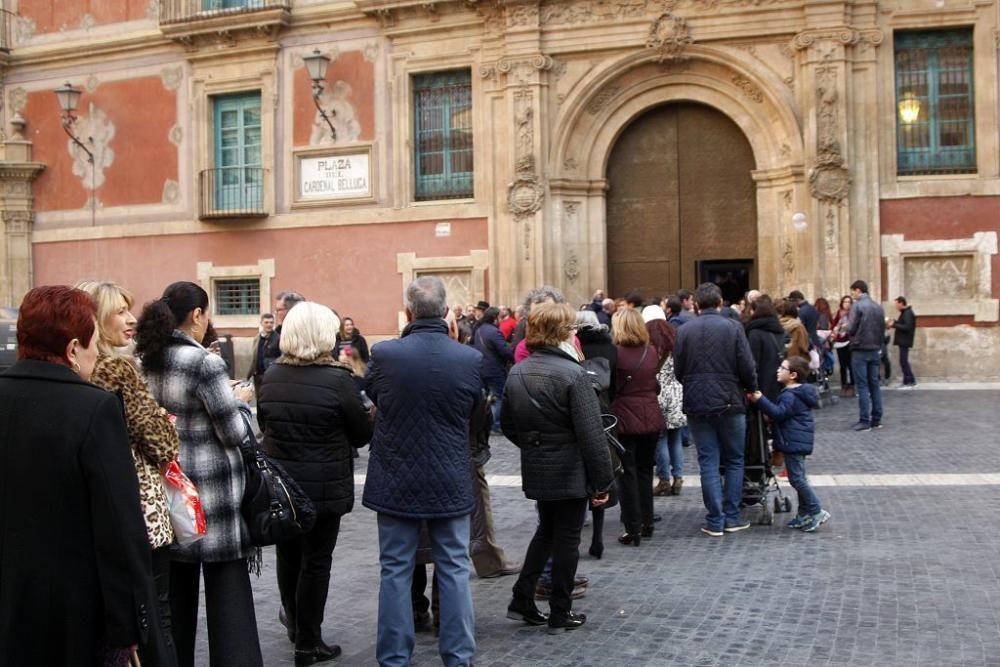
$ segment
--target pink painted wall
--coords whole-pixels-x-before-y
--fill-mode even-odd
[[[352,51],[340,54],[328,66],[325,86],[328,92],[337,81],[343,81],[351,87],[351,93],[347,100],[354,108],[356,118],[360,125],[359,141],[372,141],[375,136],[374,63],[365,60],[362,51]],[[295,146],[308,146],[316,111],[312,96],[312,84],[304,65],[293,71],[294,102],[293,109],[293,138]]]
[[[436,221],[280,230],[243,231],[34,244],[35,285],[72,283],[84,278],[113,279],[132,290],[140,304],[157,297],[169,283],[179,280],[197,281],[196,262],[211,261],[216,265],[255,265],[260,258],[275,258],[276,275],[271,285],[272,295],[289,288],[303,293],[308,299],[324,303],[351,317],[365,334],[392,335],[397,334],[397,314],[402,308],[402,279],[397,270],[397,252],[414,252],[418,257],[467,255],[473,249],[487,249],[487,222],[482,219],[452,220],[450,237],[435,237]],[[273,303],[261,306],[271,311]]]
[[[92,92],[84,90],[79,102],[77,116],[87,116],[92,103],[105,114],[115,133],[108,146],[113,152],[113,162],[104,169],[105,182],[97,187],[96,196],[104,206],[117,206],[161,203],[166,180],[178,180],[178,148],[170,142],[169,133],[177,121],[176,92],[166,89],[160,76],[148,77],[102,83]],[[33,184],[36,211],[79,209],[86,204],[91,191],[80,177],[73,174],[73,160],[68,148],[69,139],[62,128],[60,110],[55,93],[46,90],[29,93],[23,114],[28,120],[29,139],[33,142],[33,158],[48,165]]]
[[[882,234],[903,234],[905,240],[938,240],[970,238],[976,232],[994,231],[1000,236],[1000,197],[980,196],[965,196],[884,200],[880,203],[880,225]],[[1000,297],[1000,255],[993,255],[991,268],[992,284],[992,298]],[[972,323],[972,317],[966,318],[941,318],[921,320],[923,326],[950,326],[954,324]],[[883,290],[886,288],[883,268]],[[885,295],[890,299],[898,295]]]
[[[37,34],[56,32],[65,29],[69,30],[81,28],[85,15],[90,15],[95,26],[105,25],[147,18],[149,0],[18,0],[18,15],[34,20]]]

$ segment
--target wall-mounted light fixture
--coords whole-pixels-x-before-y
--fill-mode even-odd
[[[77,119],[74,114],[78,106],[81,92],[72,86],[70,83],[66,82],[62,87],[58,88],[54,91],[57,96],[62,112],[62,125],[65,132],[78,147],[85,152],[89,163],[94,165],[94,155],[80,139],[76,135],[74,128]],[[87,141],[92,141],[89,137]]]
[[[898,104],[899,114],[902,122],[909,125],[917,121],[919,117],[921,105],[920,100],[911,92],[905,92]]]
[[[319,101],[325,86],[327,69],[330,62],[330,58],[320,53],[316,48],[311,55],[302,57],[312,83],[312,96],[318,112],[330,128],[332,140],[336,140],[336,132],[331,118],[336,115],[335,110],[325,111]]]
[[[96,227],[96,187],[95,183],[96,173],[94,154],[76,135],[74,128],[77,119],[74,113],[77,108],[82,93],[66,81],[63,86],[55,90],[62,113],[62,125],[64,130],[73,142],[77,146],[86,154],[88,162],[91,166],[90,174],[91,182],[90,210],[91,214],[91,225]],[[93,137],[88,137],[87,142],[93,144]]]

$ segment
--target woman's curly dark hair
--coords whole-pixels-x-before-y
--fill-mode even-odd
[[[189,314],[197,308],[208,309],[208,294],[199,286],[190,282],[183,281],[173,283],[165,289],[162,297],[145,305],[136,326],[136,352],[145,370],[160,371],[164,370],[165,351],[173,342],[172,332],[186,320]]]

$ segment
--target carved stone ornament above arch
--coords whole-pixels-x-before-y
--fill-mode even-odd
[[[627,124],[649,109],[670,102],[699,102],[715,108],[729,116],[744,132],[754,152],[757,171],[801,166],[804,162],[802,131],[789,90],[772,70],[735,60],[729,53],[708,46],[691,45],[686,48],[684,67],[663,66],[653,52],[634,53],[612,59],[593,69],[570,91],[553,126],[555,133],[548,172],[556,177],[597,180],[605,178],[606,162],[616,139]]]

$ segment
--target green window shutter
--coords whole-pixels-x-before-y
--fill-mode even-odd
[[[897,171],[899,175],[976,173],[973,51],[972,28],[940,31],[900,32],[895,34],[897,157]],[[906,105],[917,108],[916,119],[904,119],[902,109]]]
[[[213,281],[214,287],[214,298],[215,310],[218,315],[257,315],[260,311],[260,278],[239,278],[237,279],[218,279]]]
[[[473,197],[473,155],[471,74],[469,69],[413,76],[413,105],[415,121],[414,133],[415,197],[417,201]]]
[[[263,182],[261,130],[261,101],[259,91],[254,93],[214,97],[215,186],[215,210],[221,211],[245,209],[260,209],[263,205]]]

